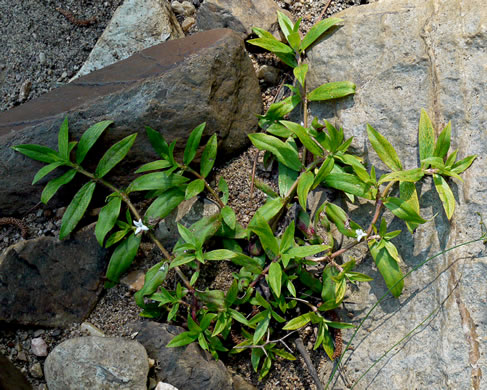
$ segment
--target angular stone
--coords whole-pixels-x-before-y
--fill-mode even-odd
[[[96,303],[103,286],[102,280],[107,262],[107,251],[99,246],[94,235],[94,223],[69,238],[61,241],[53,237],[44,237],[20,242],[6,249],[0,258],[0,321],[35,326],[67,327],[74,322],[80,322],[88,315]]]
[[[46,343],[42,338],[43,337],[36,337],[31,340],[31,349],[33,354],[40,357],[44,357],[48,355],[48,347]]]
[[[157,381],[167,382],[179,389],[192,390],[209,389],[232,390],[232,380],[224,365],[221,361],[214,361],[210,354],[200,348],[197,343],[192,343],[184,347],[172,348],[166,348],[166,346],[172,338],[185,330],[179,327],[148,321],[146,322],[138,323],[133,326],[134,330],[138,332],[136,339],[145,347],[149,356],[157,360],[159,364],[156,366],[155,373]]]
[[[256,114],[261,112],[262,104],[259,85],[251,62],[245,51],[242,39],[230,30],[214,30],[193,35],[184,39],[170,41],[145,50],[125,60],[90,74],[27,103],[0,114],[0,159],[2,163],[0,179],[0,215],[25,212],[38,202],[42,189],[41,185],[31,186],[31,181],[41,164],[13,151],[10,147],[19,144],[41,144],[56,149],[58,129],[65,116],[69,116],[70,132],[73,139],[78,139],[88,127],[99,121],[109,119],[116,121],[86,158],[89,169],[94,169],[98,160],[110,145],[131,133],[140,132],[139,136],[126,159],[110,173],[112,181],[120,185],[126,185],[132,179],[134,170],[142,164],[159,158],[153,150],[145,133],[145,125],[161,132],[169,142],[177,140],[176,154],[178,158],[182,155],[187,137],[196,126],[206,121],[207,124],[202,143],[214,132],[219,136],[219,159],[234,154],[248,144],[247,134],[254,130],[257,124]],[[66,192],[62,192],[50,202],[55,205]]]
[[[252,34],[252,27],[258,27],[274,33],[278,30],[277,11],[282,12],[290,16],[288,12],[282,9],[272,0],[206,0],[200,7],[197,14],[197,25],[200,30],[209,30],[215,28],[229,28],[246,36]]]
[[[108,25],[92,50],[88,58],[73,79],[77,78],[127,58],[137,52],[171,39],[183,38],[184,34],[168,3],[160,0],[126,0],[117,8]]]
[[[370,5],[350,8],[337,15],[344,20],[343,25],[320,41],[308,55],[310,66],[308,85],[310,90],[327,81],[351,80],[357,84],[356,95],[333,103],[311,105],[313,115],[333,121],[344,128],[346,137],[355,136],[353,147],[380,170],[387,171],[367,141],[366,122],[370,124],[390,141],[395,148],[406,169],[416,168],[419,160],[417,134],[421,107],[428,111],[438,134],[450,119],[452,124],[452,150],[458,148],[460,158],[473,154],[480,155],[472,167],[462,175],[464,182],[449,180],[458,203],[452,221],[447,220],[440,201],[430,180],[426,180],[418,187],[423,218],[435,218],[418,228],[413,237],[406,230],[394,240],[404,261],[403,271],[409,270],[437,252],[480,236],[479,213],[486,219],[487,201],[486,157],[487,153],[487,8],[483,0],[385,0]],[[400,389],[424,388],[479,389],[487,388],[487,356],[481,352],[487,350],[487,290],[487,255],[481,242],[439,256],[407,278],[401,298],[384,300],[372,314],[354,342],[355,350],[345,365],[345,375],[352,383],[387,350],[433,312],[446,297],[454,290],[437,315],[420,328],[375,368],[368,373],[355,388]],[[360,285],[360,289],[347,298],[358,322],[375,301],[386,292],[385,285],[369,257],[358,270],[374,277],[374,283]],[[358,209],[350,217],[365,226],[369,223],[372,211]],[[389,230],[405,229],[404,224],[394,221]],[[343,339],[347,340],[352,332],[344,331]]]
[[[116,390],[146,390],[147,377],[149,369],[147,353],[142,345],[136,341],[119,338],[97,337],[92,336],[70,339],[60,344],[48,355],[44,367],[44,373],[49,390],[93,389]]]
[[[11,361],[0,353],[0,389],[5,390],[32,390],[32,387],[27,380],[23,374],[10,362]]]

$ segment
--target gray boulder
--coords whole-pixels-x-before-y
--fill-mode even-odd
[[[172,348],[166,348],[166,346],[172,338],[184,331],[182,328],[165,324],[162,324],[151,321],[138,323],[133,326],[134,331],[138,332],[136,339],[139,342],[145,347],[149,356],[158,361],[155,371],[156,379],[159,381],[168,382],[179,389],[192,390],[209,389],[232,390],[232,380],[224,365],[221,361],[214,361],[210,354],[202,350],[197,343],[192,343],[184,347]]]
[[[81,389],[104,390],[147,390],[146,384],[149,367],[147,354],[143,346],[136,341],[119,338],[113,338],[89,336],[70,339],[60,344],[48,355],[44,367],[45,377],[49,390],[70,390]]]
[[[288,12],[282,9],[272,0],[206,0],[200,7],[197,14],[197,25],[200,30],[208,30],[216,28],[229,28],[246,36],[252,34],[252,27],[258,27],[274,33],[278,32],[277,11],[285,13],[290,16]]]
[[[248,144],[247,134],[253,131],[258,123],[255,114],[260,113],[262,105],[259,84],[241,38],[230,30],[211,30],[179,40],[172,40],[145,50],[127,59],[82,77],[63,87],[54,90],[37,99],[0,114],[0,159],[2,163],[0,181],[0,216],[24,212],[37,203],[42,189],[42,185],[30,186],[33,176],[42,165],[13,151],[10,147],[19,144],[42,144],[56,149],[58,129],[65,116],[69,116],[71,136],[77,140],[87,128],[98,121],[109,119],[116,121],[85,160],[92,170],[109,145],[134,132],[141,133],[128,156],[111,174],[111,180],[123,186],[132,179],[134,170],[142,164],[158,158],[151,146],[145,133],[145,126],[149,126],[161,132],[168,141],[179,140],[176,150],[177,158],[181,156],[189,133],[199,124],[206,121],[207,125],[203,138],[204,143],[213,132],[219,135],[219,159],[233,155]]]
[[[35,326],[69,327],[73,322],[80,322],[90,313],[97,301],[103,287],[102,279],[107,263],[107,251],[99,246],[94,235],[94,223],[68,239],[61,241],[53,237],[44,237],[20,242],[6,249],[0,257],[0,322],[14,323]]]
[[[453,129],[452,148],[459,148],[459,158],[473,154],[480,156],[463,176],[464,182],[450,181],[457,201],[457,207],[451,222],[447,220],[436,192],[428,180],[418,189],[423,217],[435,219],[418,228],[414,236],[404,231],[395,241],[404,260],[403,269],[407,271],[438,251],[478,237],[481,231],[477,211],[486,219],[487,201],[487,139],[485,131],[487,123],[487,9],[483,0],[458,1],[454,0],[386,0],[366,6],[350,8],[336,16],[344,19],[343,26],[314,46],[309,55],[310,70],[309,85],[310,90],[327,81],[351,80],[357,84],[357,93],[352,97],[328,104],[311,104],[313,115],[336,122],[345,129],[346,136],[355,136],[353,147],[379,169],[386,169],[367,142],[366,123],[370,124],[393,144],[406,168],[418,167],[417,129],[421,108],[426,108],[438,132],[451,120]],[[390,347],[426,318],[449,296],[440,311],[366,375],[355,388],[360,389],[487,389],[487,356],[483,353],[487,348],[487,289],[487,258],[485,248],[480,241],[438,257],[406,279],[403,295],[398,299],[389,298],[375,310],[353,344],[355,350],[345,364],[344,376],[351,384]],[[387,289],[369,257],[359,269],[375,278],[373,283],[364,285],[347,299],[347,308],[353,312],[357,323],[371,306]],[[367,225],[372,215],[365,212],[353,212],[351,217]],[[406,230],[404,225],[394,222],[390,229],[400,228]],[[344,332],[344,340],[348,340],[352,332]]]
[[[168,2],[159,0],[125,0],[114,13],[110,22],[92,50],[88,58],[76,75],[74,79],[122,60],[137,52],[170,39],[184,38],[184,34]]]

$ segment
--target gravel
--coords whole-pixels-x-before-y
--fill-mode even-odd
[[[115,9],[124,0],[21,0],[0,0],[0,112],[36,97],[67,82],[80,68],[109,21]],[[139,311],[128,288],[121,284],[106,292],[95,309],[86,321],[88,325],[75,324],[69,329],[41,329],[0,326],[0,353],[8,357],[27,377],[36,389],[46,389],[42,371],[44,357],[35,355],[31,348],[32,339],[39,337],[46,342],[50,351],[59,343],[69,338],[88,334],[91,324],[107,335],[129,337],[131,333],[129,323],[140,320]],[[265,195],[256,189],[250,197],[250,177],[256,150],[250,149],[218,170],[214,178],[215,184],[221,175],[227,180],[230,188],[230,205],[235,208],[239,220],[245,227],[256,210],[265,201]],[[258,383],[258,376],[252,370],[248,354],[244,352],[225,361],[230,371],[241,375],[260,389],[316,389],[301,356],[295,362],[277,361],[263,383]],[[57,236],[63,211],[40,206],[26,215],[20,216],[29,229],[29,238],[45,235]],[[329,0],[275,0],[281,7],[290,11],[297,18],[302,16],[301,32],[304,33],[321,18],[324,7],[328,4]],[[279,73],[278,82],[261,81],[264,103],[268,106],[282,90],[279,86],[291,73],[268,54],[252,50],[250,54],[257,70],[264,65],[274,67]],[[313,333],[309,327],[301,335],[321,378],[327,377],[329,365],[322,351],[312,351]],[[19,229],[9,225],[0,227],[0,251],[22,239]],[[327,17],[350,6],[373,2],[365,0],[332,0],[323,14]],[[227,266],[217,270],[211,288],[220,288],[231,280],[232,268]],[[138,268],[146,269],[157,260],[156,251],[148,248],[142,252],[148,257],[139,256],[135,264]],[[257,166],[256,177],[276,189],[275,172],[264,169],[260,162]],[[97,20],[85,26],[77,25],[78,20]],[[192,2],[198,7],[202,0],[197,0]],[[196,31],[194,27],[189,30],[190,35]],[[185,20],[179,16],[180,24]]]

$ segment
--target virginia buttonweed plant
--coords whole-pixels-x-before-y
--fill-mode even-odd
[[[453,216],[455,201],[447,180],[451,177],[461,180],[459,175],[471,165],[476,156],[469,156],[457,162],[457,151],[450,153],[451,125],[447,125],[435,142],[435,132],[426,112],[422,111],[419,123],[419,145],[420,167],[405,170],[392,144],[368,124],[366,131],[371,145],[391,172],[377,178],[375,167],[364,165],[362,159],[348,152],[352,139],[328,122],[308,118],[308,102],[342,98],[355,92],[355,85],[348,81],[325,84],[309,92],[306,87],[307,64],[303,62],[307,48],[341,19],[330,18],[317,23],[303,39],[298,32],[300,20],[295,24],[279,12],[279,23],[287,42],[283,44],[263,29],[254,28],[258,38],[248,41],[272,52],[294,70],[295,85],[288,85],[292,96],[271,105],[259,121],[262,132],[250,135],[251,142],[278,166],[278,193],[260,185],[269,197],[244,229],[237,220],[235,212],[228,204],[229,190],[223,178],[214,189],[207,180],[216,159],[218,139],[215,134],[210,137],[202,152],[199,166],[193,164],[205,129],[204,122],[191,132],[181,162],[174,157],[175,142],[168,144],[159,132],[147,127],[147,136],[160,159],[141,166],[136,172],[141,174],[125,188],[118,188],[104,178],[127,154],[137,137],[134,133],[111,146],[101,158],[94,172],[87,171],[82,165],[86,154],[112,122],[108,121],[97,123],[86,131],[78,142],[69,141],[67,118],[59,130],[58,151],[39,145],[18,145],[13,149],[33,159],[48,163],[34,177],[33,185],[58,167],[69,167],[66,172],[47,183],[40,199],[46,204],[60,187],[81,174],[89,179],[79,190],[67,208],[62,220],[60,239],[67,237],[74,229],[86,211],[96,188],[101,185],[111,191],[99,215],[95,231],[98,242],[105,247],[115,247],[108,266],[106,287],[113,286],[133,262],[144,234],[160,249],[163,259],[146,273],[144,287],[135,294],[136,302],[143,310],[141,315],[153,318],[163,316],[169,321],[186,324],[187,330],[174,338],[168,345],[176,347],[196,341],[216,358],[222,352],[238,353],[249,350],[253,368],[264,378],[276,357],[294,360],[293,351],[285,341],[289,335],[311,323],[316,329],[315,349],[322,347],[330,358],[336,357],[332,329],[351,328],[351,324],[334,320],[329,312],[342,304],[349,283],[367,282],[373,279],[355,271],[356,261],[343,258],[347,251],[358,244],[367,246],[387,286],[396,298],[402,293],[404,277],[400,267],[401,257],[393,241],[400,231],[390,231],[382,214],[384,207],[405,222],[410,232],[427,221],[421,217],[416,182],[431,175],[448,219]],[[170,254],[153,234],[152,221],[167,217],[183,200],[192,198],[203,193],[217,203],[219,212],[188,227],[178,224],[180,239]],[[308,212],[307,197],[317,186],[329,187],[344,195],[352,203],[361,197],[376,206],[367,228],[351,220],[346,211],[334,203],[323,202],[313,216]],[[237,267],[229,290],[198,290],[195,286],[203,266],[214,261],[230,261]],[[136,209],[129,196],[136,192],[143,192],[153,201],[143,213]],[[355,242],[340,249],[330,232],[334,228]],[[298,219],[282,227],[282,222],[291,207],[299,208]],[[302,124],[285,119],[297,106],[302,107]],[[180,280],[172,289],[164,283],[168,274],[173,268]],[[316,233],[319,224],[328,233],[323,236]],[[400,196],[391,196],[398,187]]]

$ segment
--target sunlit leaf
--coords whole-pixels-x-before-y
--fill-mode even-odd
[[[394,171],[398,171],[402,170],[402,165],[396,152],[393,147],[386,138],[379,133],[371,126],[367,124],[367,131],[368,137],[370,142],[377,154],[380,158],[388,167]]]
[[[217,135],[213,134],[208,141],[203,152],[201,157],[200,168],[200,172],[203,177],[206,178],[212,169],[215,162],[217,152],[218,140]]]
[[[282,269],[279,263],[277,262],[273,262],[270,266],[267,279],[269,285],[275,294],[277,298],[279,298],[281,294],[282,271]]]
[[[318,87],[312,91],[307,95],[308,100],[313,101],[322,101],[326,100],[335,99],[347,96],[355,93],[356,87],[354,83],[347,81],[343,81],[339,82],[332,82],[324,84]]]
[[[419,130],[418,134],[419,144],[419,148],[420,160],[421,162],[425,159],[429,157],[433,157],[435,136],[433,126],[430,119],[428,115],[424,109],[422,109],[419,124]]]
[[[327,18],[320,21],[313,26],[306,35],[303,39],[300,47],[301,51],[305,50],[312,44],[325,32],[334,25],[344,20],[337,18]]]
[[[434,174],[433,177],[434,183],[439,196],[442,202],[445,213],[448,219],[450,220],[453,214],[455,207],[455,199],[453,194],[450,188],[444,178],[440,175]]]

